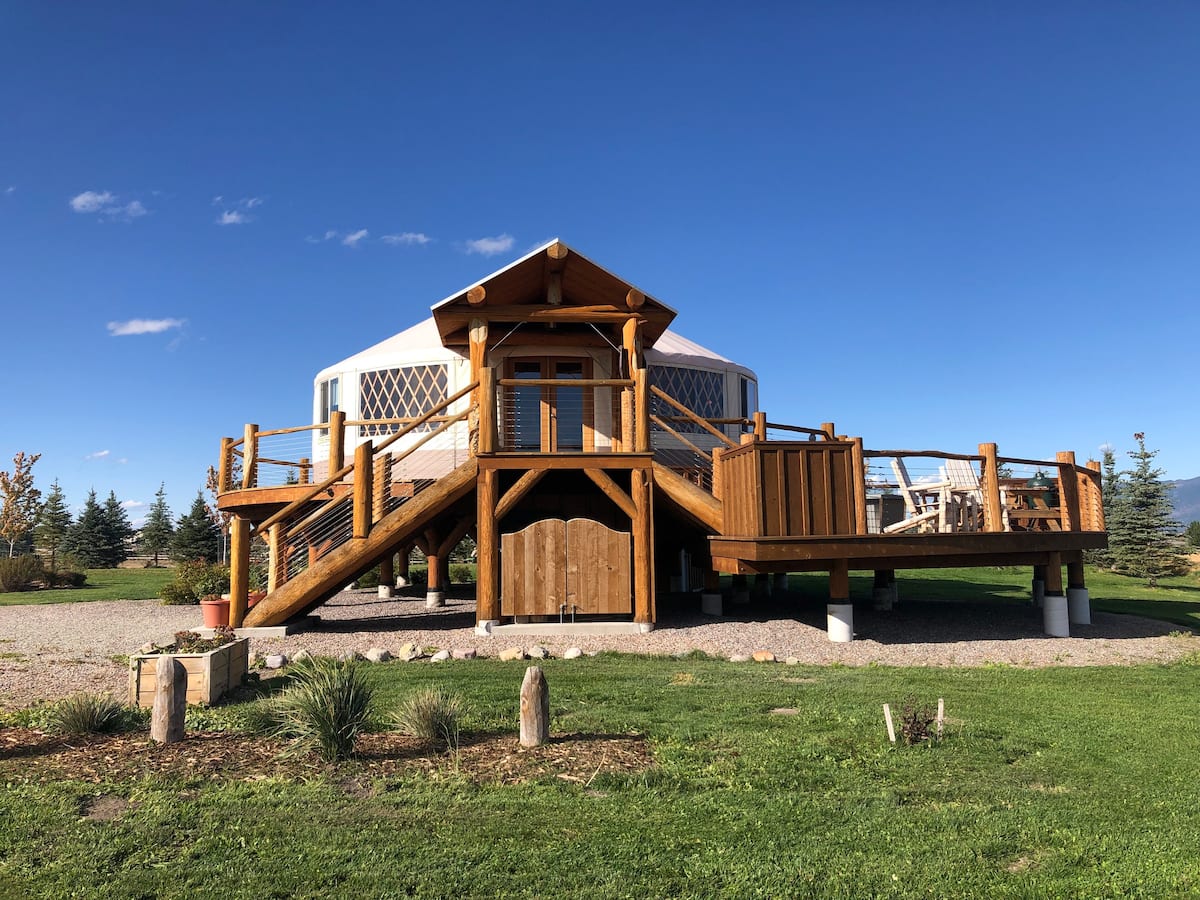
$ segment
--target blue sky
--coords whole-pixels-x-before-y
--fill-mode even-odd
[[[0,466],[20,449],[44,454],[35,471],[43,488],[57,476],[76,507],[90,486],[128,502],[135,519],[163,480],[173,509],[186,510],[224,436],[251,420],[268,429],[307,422],[316,371],[420,320],[431,304],[555,235],[679,310],[677,331],[757,370],[770,419],[810,425],[830,420],[871,447],[968,451],[991,439],[1008,455],[1045,457],[1072,448],[1084,459],[1106,441],[1125,451],[1140,430],[1171,478],[1200,476],[1195,366],[1200,228],[1200,6],[1181,3],[944,4],[688,4],[8,4],[0,13],[0,304],[4,319]],[[163,330],[130,334],[132,320],[156,321]]]

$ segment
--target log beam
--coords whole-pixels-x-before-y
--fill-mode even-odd
[[[583,471],[600,489],[610,499],[632,520],[637,517],[636,509],[631,497],[622,490],[604,470],[596,468],[587,468]]]
[[[498,471],[494,469],[484,469],[479,474],[477,486],[477,623],[498,621],[500,617],[499,578],[499,546],[496,514]]]
[[[495,518],[497,522],[504,518],[521,499],[543,478],[548,470],[543,468],[530,470],[521,475],[518,479],[503,495],[496,507]]]

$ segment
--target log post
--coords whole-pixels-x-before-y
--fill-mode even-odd
[[[231,468],[233,448],[233,438],[221,438],[221,448],[218,469],[218,492],[223,493],[232,489],[231,474]]]
[[[863,441],[862,437],[854,437],[852,441],[851,455],[852,459],[855,520],[855,534],[864,535],[868,533],[866,493],[866,467],[864,454]],[[879,522],[882,531],[882,501],[881,503]]]
[[[1081,507],[1079,493],[1079,483],[1075,468],[1075,456],[1073,451],[1059,451],[1056,455],[1059,473],[1059,494],[1062,519],[1061,526],[1062,531],[1081,531]]]
[[[480,471],[477,486],[477,627],[498,623],[500,618],[499,581],[499,544],[495,514],[497,499],[497,470],[488,468]]]
[[[373,446],[369,441],[358,445],[355,450],[353,496],[353,538],[366,538],[371,528],[373,505]]]
[[[652,535],[651,493],[645,470],[634,468],[631,472],[631,497],[635,510],[632,526],[634,598],[634,621],[642,625],[651,625],[654,620],[653,608]]]
[[[1105,518],[1103,504],[1103,496],[1101,482],[1101,465],[1099,461],[1088,459],[1086,466],[1092,474],[1088,477],[1089,489],[1089,499],[1088,508],[1090,512],[1089,530],[1096,531],[1105,531]]]
[[[1000,495],[997,443],[979,443],[978,452],[984,457],[982,465],[982,484],[984,492],[984,531],[989,532],[1000,532],[1004,530],[1003,511]]]
[[[379,577],[378,596],[383,599],[387,599],[393,597],[394,593],[395,577],[394,570],[394,554],[390,553],[380,561],[379,568],[380,572]]]
[[[478,418],[479,424],[478,453],[486,454],[495,453],[497,438],[495,369],[489,367],[480,368],[478,395]]]
[[[371,521],[372,525],[378,522],[388,513],[388,504],[391,498],[393,456],[385,452],[374,459]]]
[[[824,440],[834,440],[836,433],[835,424],[832,422],[826,422],[821,424],[821,429],[824,433]]]
[[[328,459],[329,469],[327,477],[341,469],[345,463],[344,451],[345,429],[345,413],[339,410],[331,412],[328,425],[329,431],[329,455]]]
[[[246,424],[244,430],[242,488],[246,489],[256,486],[257,468],[257,457],[258,453],[257,443],[258,424]]]
[[[831,563],[829,575],[829,600],[827,608],[827,634],[831,642],[849,642],[853,640],[853,606],[850,601],[848,566],[848,560],[835,560]]]
[[[1084,566],[1081,558],[1078,557],[1067,563],[1067,590],[1068,616],[1070,624],[1091,624],[1091,617],[1090,596],[1086,586]]]
[[[894,571],[880,569],[874,571],[873,591],[872,595],[874,611],[890,611],[893,606],[892,584],[894,580]]]
[[[156,663],[156,686],[150,730],[152,740],[165,744],[180,742],[184,739],[184,721],[186,709],[187,673],[182,663],[171,655],[162,655]]]
[[[229,621],[230,626],[235,629],[241,627],[247,609],[249,585],[250,531],[250,521],[238,515],[233,515],[229,524],[231,542],[230,547],[230,598]]]
[[[268,557],[268,579],[267,590],[268,594],[272,593],[283,583],[287,580],[286,548],[284,546],[284,539],[285,525],[281,521],[269,527],[267,535]]]
[[[643,453],[650,452],[651,448],[650,421],[649,416],[650,408],[648,371],[644,368],[639,368],[634,371],[634,415],[635,419],[634,432],[634,452]]]
[[[401,586],[407,586],[411,583],[409,567],[412,548],[409,544],[399,548],[399,552],[395,556],[395,567],[394,572],[397,584]]]
[[[311,483],[311,465],[310,458],[306,457],[301,457],[299,461],[298,484],[305,485]]]
[[[755,411],[753,414],[753,428],[755,440],[760,441],[767,441],[767,426],[766,413],[762,411]]]
[[[1045,567],[1045,593],[1043,604],[1044,631],[1047,635],[1057,637],[1070,637],[1068,603],[1063,588],[1062,558],[1060,552],[1049,552],[1047,556],[1047,563]]]
[[[520,745],[524,747],[535,747],[543,745],[549,740],[549,697],[548,686],[541,667],[531,666],[526,669],[520,692]]]

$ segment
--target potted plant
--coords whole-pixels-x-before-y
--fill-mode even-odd
[[[203,626],[211,628],[216,628],[222,626],[228,626],[230,622],[230,599],[216,594],[210,594],[203,597],[199,602],[203,618]]]
[[[203,638],[199,633],[188,631],[177,632],[171,644],[163,647],[147,647],[130,657],[129,697],[130,703],[146,707],[153,706],[156,684],[156,668],[158,659],[165,654],[176,658],[187,672],[187,702],[211,704],[231,689],[239,685],[248,671],[249,657],[249,639],[237,638],[228,626],[216,627],[213,638]]]

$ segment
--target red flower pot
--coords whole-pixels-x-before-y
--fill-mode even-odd
[[[200,605],[203,617],[203,623],[205,627],[212,628],[229,625],[229,613],[230,601],[226,599],[216,599],[212,600],[202,599]]]

